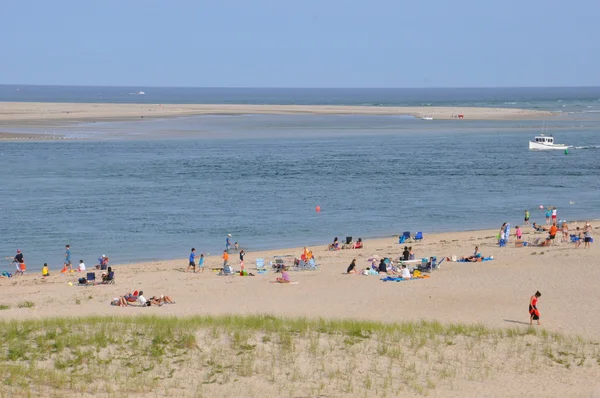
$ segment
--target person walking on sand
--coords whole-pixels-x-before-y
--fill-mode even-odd
[[[535,291],[537,292],[530,298],[529,310],[530,318],[530,325],[533,325],[533,321],[536,320],[538,325],[541,325],[540,320],[540,313],[537,307],[537,303],[539,298],[541,297],[541,293],[539,291]]]
[[[192,248],[189,256],[189,260],[188,267],[185,272],[189,272],[190,268],[192,268],[194,273],[196,272],[196,266],[195,262],[196,254],[196,249],[194,248]]]
[[[530,218],[530,214],[529,210],[525,210],[525,214],[524,219],[525,225],[530,226],[529,220]]]
[[[240,264],[241,271],[244,271],[244,259],[245,253],[243,249],[239,252]]]
[[[69,270],[73,271],[71,260],[71,254],[70,245],[66,245],[65,248],[65,254],[64,269],[69,268]]]
[[[200,272],[204,272],[204,254],[203,252],[200,256],[198,264],[198,269],[199,267]]]

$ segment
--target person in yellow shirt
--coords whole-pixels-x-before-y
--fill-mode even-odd
[[[47,263],[44,263],[42,270],[42,275],[43,277],[47,277],[49,276],[49,272]]]

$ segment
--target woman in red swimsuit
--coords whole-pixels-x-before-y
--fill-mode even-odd
[[[531,298],[530,301],[529,307],[530,321],[530,325],[534,324],[533,323],[533,320],[536,320],[538,325],[542,325],[541,324],[539,320],[540,316],[539,310],[537,308],[537,302],[541,294],[538,290]]]

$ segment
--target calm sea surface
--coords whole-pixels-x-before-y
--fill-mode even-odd
[[[56,267],[62,260],[64,244],[71,243],[74,259],[94,263],[99,255],[108,254],[114,263],[185,257],[192,246],[214,254],[221,250],[228,232],[248,250],[326,243],[336,236],[368,237],[395,234],[406,230],[430,232],[495,227],[505,221],[520,223],[524,209],[532,209],[534,221],[543,219],[539,204],[558,206],[560,219],[600,218],[600,165],[598,128],[591,122],[577,128],[553,126],[558,141],[589,148],[549,153],[529,152],[526,141],[539,131],[539,122],[442,122],[390,116],[209,116],[72,126],[74,134],[103,137],[99,140],[0,144],[0,253],[11,256],[18,247],[24,251],[30,267],[39,267],[44,261]],[[136,137],[143,132],[153,138],[124,139],[124,134]],[[157,138],[170,130],[175,138]],[[107,133],[118,133],[117,138],[106,139]],[[317,205],[321,206],[321,213],[314,212]]]
[[[215,255],[222,249],[228,232],[248,250],[327,243],[335,236],[372,237],[419,230],[425,233],[499,226],[503,222],[520,223],[524,209],[531,209],[534,221],[544,217],[539,205],[557,205],[560,219],[600,218],[600,144],[599,123],[594,119],[552,121],[550,127],[558,142],[577,146],[569,154],[529,152],[526,142],[541,130],[540,121],[425,121],[396,116],[243,115],[239,116],[204,116],[129,122],[107,122],[53,127],[52,131],[87,140],[47,142],[0,142],[0,255],[13,255],[17,248],[23,249],[29,268],[39,269],[44,261],[55,267],[62,263],[65,243],[72,244],[73,259],[93,264],[102,253],[108,255],[113,263],[185,257],[192,246]],[[315,103],[404,105],[446,105],[511,106],[542,109],[572,108],[573,112],[593,114],[600,106],[600,89],[363,90],[183,89],[0,86],[0,101],[273,103]],[[49,132],[42,128],[15,128],[1,130]],[[128,94],[145,90],[145,95]]]

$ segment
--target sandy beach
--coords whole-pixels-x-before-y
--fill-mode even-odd
[[[545,118],[559,114],[555,112],[508,108],[448,107],[395,107],[304,105],[260,105],[216,104],[123,104],[77,103],[50,103],[4,102],[0,105],[0,123],[12,126],[14,122],[32,124],[62,121],[132,120],[143,118],[156,118],[212,114],[350,114],[377,115],[410,115],[416,117],[432,117],[436,119],[458,119],[458,115],[463,115],[465,119],[476,120],[523,120]]]
[[[476,244],[484,255],[494,257],[493,261],[481,263],[443,262],[440,270],[433,272],[430,279],[398,283],[382,283],[379,276],[345,275],[347,267],[355,257],[359,268],[367,267],[367,259],[373,255],[397,259],[404,248],[395,237],[367,241],[365,249],[328,251],[325,244],[311,248],[322,267],[318,272],[295,272],[291,274],[297,285],[277,285],[269,283],[277,276],[272,272],[252,277],[220,277],[209,269],[222,266],[222,260],[213,254],[207,257],[207,270],[203,273],[185,273],[186,259],[115,266],[117,284],[108,286],[67,286],[68,281],[76,284],[82,273],[59,274],[62,265],[50,264],[51,277],[42,279],[41,272],[0,280],[4,295],[2,304],[10,305],[11,309],[2,312],[3,317],[21,319],[49,316],[110,315],[166,314],[180,316],[198,314],[270,314],[292,316],[363,319],[382,321],[396,321],[426,319],[447,322],[481,323],[493,327],[515,327],[528,321],[527,307],[529,298],[537,289],[543,293],[541,304],[545,328],[552,331],[583,336],[600,340],[600,321],[588,313],[600,300],[600,294],[595,287],[600,270],[596,265],[599,249],[596,243],[590,249],[576,248],[570,243],[561,243],[553,247],[497,247],[494,230],[427,235],[423,241],[410,243],[417,258],[435,256],[439,258],[471,255]],[[147,295],[172,295],[179,304],[168,308],[117,308],[109,305],[109,300],[135,290],[144,290]],[[253,270],[257,258],[271,259],[276,255],[300,256],[303,247],[262,252],[248,252],[246,256],[247,269]],[[524,228],[524,238],[529,241],[546,235]],[[37,304],[33,310],[17,308],[17,303],[29,299]],[[95,298],[75,305],[76,299],[91,295]],[[235,269],[239,270],[237,254],[232,253],[231,259]]]
[[[78,286],[77,279],[86,275],[78,272],[61,274],[59,265],[51,264],[49,277],[43,279],[40,272],[0,280],[3,296],[1,302],[3,319],[27,320],[54,317],[109,316],[126,319],[146,315],[173,316],[274,315],[288,318],[370,320],[387,323],[427,320],[450,324],[476,324],[500,330],[518,330],[525,336],[529,327],[527,307],[532,294],[537,290],[543,292],[539,304],[543,333],[558,333],[591,342],[585,347],[594,347],[600,339],[600,321],[593,315],[599,310],[600,293],[596,287],[600,272],[596,264],[599,252],[597,243],[587,249],[559,240],[553,247],[515,247],[514,240],[506,247],[497,247],[495,230],[426,234],[423,240],[410,243],[416,258],[435,256],[439,258],[469,256],[477,244],[484,256],[494,256],[492,261],[473,263],[446,261],[426,279],[397,282],[383,282],[380,275],[348,275],[345,268],[356,258],[359,270],[366,267],[371,256],[398,258],[405,247],[394,237],[366,240],[364,249],[327,250],[327,242],[310,248],[321,266],[321,270],[289,272],[295,284],[272,283],[278,275],[272,271],[256,276],[220,276],[210,269],[222,266],[220,256],[208,255],[204,273],[185,272],[187,264],[186,258],[169,261],[115,265],[115,285]],[[591,348],[582,349],[583,358],[592,354],[592,362],[581,368],[577,367],[567,376],[556,364],[565,362],[550,353],[539,370],[524,371],[524,355],[540,355],[529,351],[534,341],[525,337],[493,344],[495,348],[490,350],[481,342],[445,348],[441,356],[454,355],[451,382],[446,381],[448,369],[437,369],[435,382],[428,379],[426,390],[418,386],[407,395],[452,396],[518,396],[529,383],[531,371],[544,387],[533,392],[533,396],[589,396],[595,391],[598,372]],[[315,384],[301,378],[290,378],[289,391],[274,383],[265,383],[258,369],[256,377],[246,377],[243,389],[225,381],[221,387],[195,381],[179,392],[179,396],[192,396],[200,391],[223,396],[254,395],[267,392],[273,396],[295,396]],[[142,289],[145,296],[170,295],[177,304],[143,308],[110,306],[111,299]],[[264,258],[268,263],[275,256],[300,256],[303,247],[246,253],[246,269],[255,273],[256,258]],[[204,339],[203,348],[226,361],[237,361],[235,351],[230,353],[215,345],[215,340],[202,332],[196,338]],[[304,372],[302,363],[312,363],[299,349],[288,365]],[[560,336],[555,343],[544,343],[544,353],[551,349],[566,353]],[[524,227],[524,240],[531,242],[546,235]],[[414,358],[420,370],[434,366],[426,358],[435,352]],[[342,355],[327,365],[339,369],[352,360]],[[382,382],[383,390],[367,390],[366,396],[387,395],[387,382]],[[238,255],[232,252],[230,263],[239,271]],[[472,355],[480,355],[477,367],[471,369]],[[183,371],[173,382],[179,385],[186,377]],[[298,337],[298,347],[310,343]],[[570,227],[583,226],[581,222],[570,223]],[[598,221],[591,223],[598,232]],[[370,354],[361,361],[372,361]],[[338,396],[353,396],[347,391]],[[207,371],[203,365],[197,371]]]

